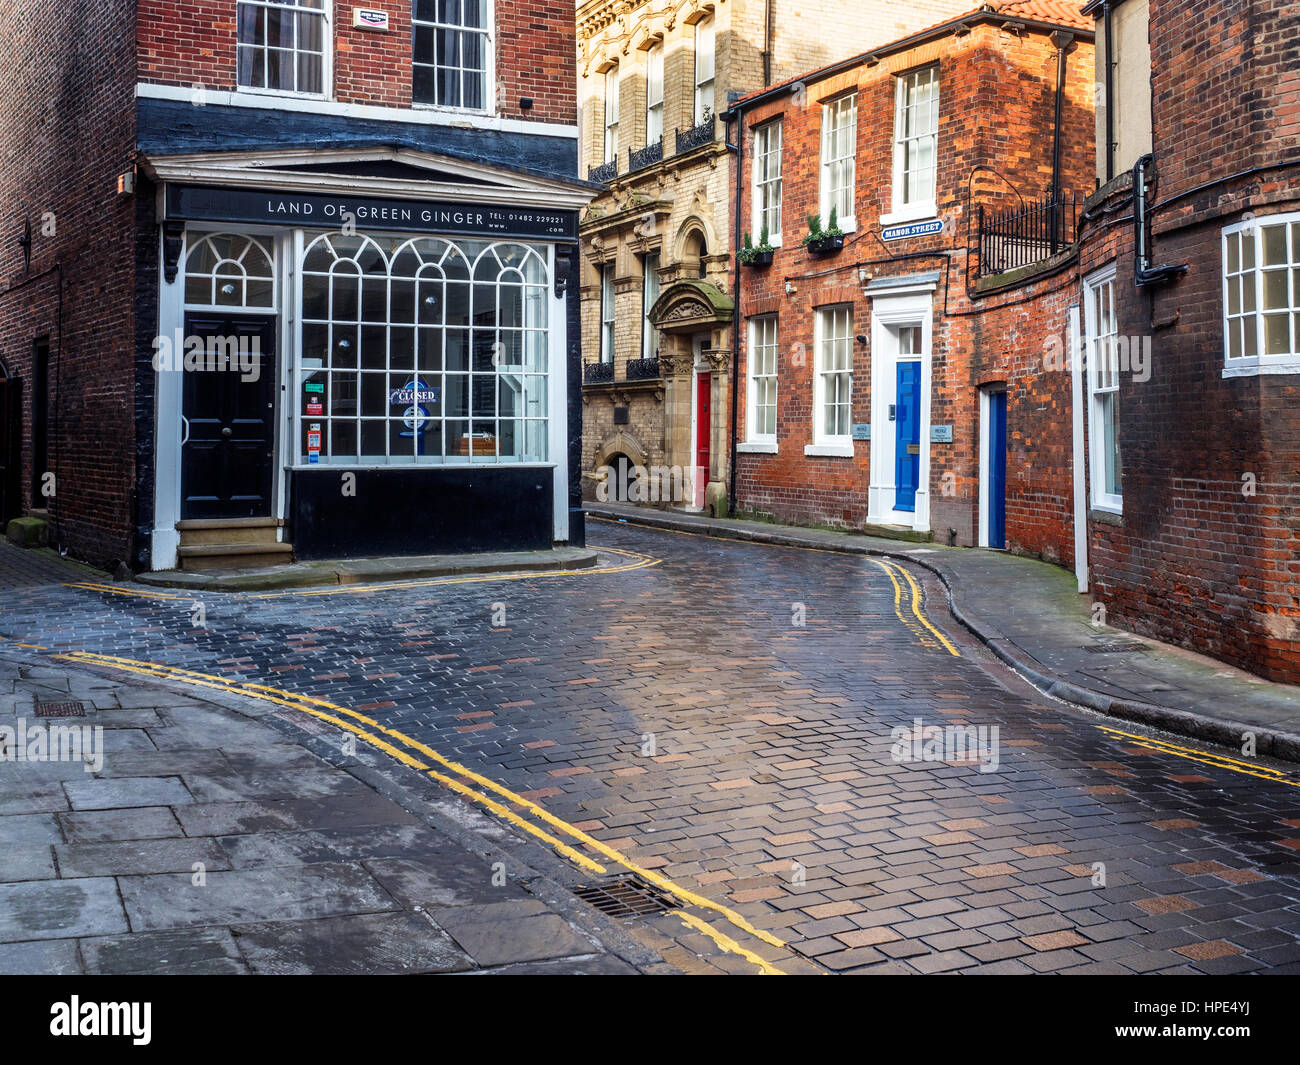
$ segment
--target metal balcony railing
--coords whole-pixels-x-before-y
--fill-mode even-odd
[[[681,154],[712,143],[716,133],[716,120],[713,116],[683,132],[679,129],[675,130],[676,154]]]
[[[663,157],[663,141],[662,136],[658,141],[640,149],[629,149],[629,172],[637,171],[661,161]]]
[[[657,357],[628,360],[626,371],[626,379],[630,381],[656,379],[660,376],[659,361]]]
[[[1056,255],[1074,243],[1078,216],[1078,202],[1074,193],[1066,191],[1054,200],[1050,195],[1038,201],[1026,201],[1022,206],[1002,212],[991,212],[981,205],[978,216],[979,252],[979,276],[995,275],[1035,264]]]
[[[589,166],[588,173],[588,180],[592,182],[607,184],[617,177],[617,159],[595,166]]]
[[[612,382],[614,378],[614,364],[611,362],[585,363],[584,372],[584,383],[597,383]]]

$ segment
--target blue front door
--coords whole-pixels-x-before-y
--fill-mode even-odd
[[[989,460],[988,497],[988,546],[992,548],[1005,548],[1005,524],[1007,400],[1005,392],[988,394],[989,427],[988,432]]]
[[[914,512],[916,495],[919,485],[920,453],[920,362],[899,362],[897,369],[896,442],[896,497],[894,510]]]

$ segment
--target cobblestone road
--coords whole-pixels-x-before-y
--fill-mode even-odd
[[[909,576],[863,557],[725,542],[593,522],[592,546],[645,553],[662,563],[609,573],[450,582],[256,597],[161,598],[63,586],[0,594],[0,635],[55,651],[98,652],[266,685],[356,710],[517,793],[648,869],[745,919],[711,921],[740,948],[789,971],[1180,972],[1300,971],[1300,774],[1158,736],[1048,702],[993,665],[957,631],[933,592],[923,613],[912,612]],[[698,953],[718,968],[753,972],[752,961],[664,914],[638,926],[676,964]],[[997,747],[979,758],[927,759],[929,732],[912,736],[918,718],[923,726],[997,728]],[[777,948],[744,931],[744,922],[789,946]]]

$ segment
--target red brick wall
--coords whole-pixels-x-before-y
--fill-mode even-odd
[[[864,269],[873,278],[938,271],[942,278],[933,298],[931,423],[954,426],[954,442],[929,444],[931,525],[940,540],[955,528],[958,543],[975,543],[978,527],[980,386],[1006,384],[1008,396],[1007,530],[1011,549],[1070,564],[1073,560],[1069,374],[1045,366],[1049,336],[1064,340],[1067,306],[1078,299],[1074,268],[997,294],[972,299],[967,292],[967,180],[974,172],[973,202],[996,208],[1009,198],[1008,180],[1026,197],[1042,197],[1051,185],[1056,52],[1044,34],[1012,35],[982,26],[965,38],[950,37],[891,65],[860,68],[829,83],[810,85],[803,110],[784,97],[746,114],[745,175],[740,204],[742,230],[750,228],[748,170],[754,125],[784,115],[783,244],[768,270],[741,269],[741,318],[776,310],[780,333],[777,455],[737,455],[737,507],[797,522],[851,526],[867,521],[871,447],[859,441],[854,458],[809,458],[802,451],[812,440],[814,309],[834,302],[853,303],[855,334],[871,335],[870,304],[858,275]],[[883,246],[877,239],[880,215],[891,208],[895,79],[892,72],[940,61],[939,214],[947,224],[943,234]],[[858,92],[856,210],[859,227],[837,255],[816,259],[800,246],[807,214],[818,209],[821,99],[855,85]],[[1070,53],[1063,139],[1064,187],[1087,193],[1093,165],[1093,53],[1086,38]],[[870,423],[871,376],[869,345],[855,344],[852,422]],[[738,342],[741,382],[747,377],[747,329]],[[745,440],[745,404],[741,398],[739,440]],[[974,169],[995,166],[1002,179]],[[787,280],[798,289],[792,297],[784,293]]]
[[[0,45],[0,213],[0,358],[24,383],[23,439],[24,492],[31,486],[31,360],[33,340],[42,335],[50,338],[48,409],[50,465],[56,476],[54,499],[34,501],[50,510],[54,535],[77,555],[96,561],[130,558],[134,468],[133,295],[134,291],[133,198],[116,196],[116,175],[131,168],[134,133],[134,42],[131,2],[110,0],[93,5],[74,5],[52,0],[26,0],[12,7]],[[33,225],[32,267],[27,272],[16,239],[28,219]],[[41,233],[45,212],[52,212],[56,233]],[[62,338],[59,327],[59,266],[62,270]]]
[[[1088,526],[1093,593],[1113,624],[1207,653],[1281,681],[1300,682],[1300,378],[1286,375],[1224,379],[1221,229],[1252,211],[1260,217],[1300,209],[1300,167],[1279,168],[1235,178],[1242,171],[1295,159],[1300,110],[1300,25],[1283,17],[1290,4],[1153,0],[1151,29],[1154,81],[1154,140],[1160,179],[1154,215],[1154,263],[1188,263],[1189,271],[1171,285],[1140,291],[1134,287],[1129,188],[1119,186],[1085,231],[1081,266],[1086,272],[1115,262],[1120,333],[1152,338],[1152,376],[1146,384],[1122,376],[1120,436],[1124,467],[1124,512],[1118,520],[1095,516]],[[1255,478],[1254,495],[1242,492],[1245,475]]]
[[[573,7],[557,2],[527,4],[513,0],[495,0],[497,43],[495,72],[488,72],[497,92],[497,114],[536,121],[569,124],[576,122],[576,87],[573,72],[576,51]],[[236,89],[236,0],[140,0],[138,29],[140,76],[142,81],[190,87],[201,83],[210,89],[230,91]],[[411,0],[376,0],[364,3],[334,0],[334,98],[341,102],[399,107],[411,107]],[[357,6],[388,10],[391,24],[387,34],[352,28],[352,12]],[[531,97],[534,105],[527,111],[520,109],[520,98]]]

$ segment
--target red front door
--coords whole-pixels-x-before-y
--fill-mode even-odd
[[[711,411],[711,374],[701,373],[696,376],[697,401],[695,455],[695,506],[703,508],[705,499],[705,488],[709,480],[710,468],[710,446],[712,426]]]

